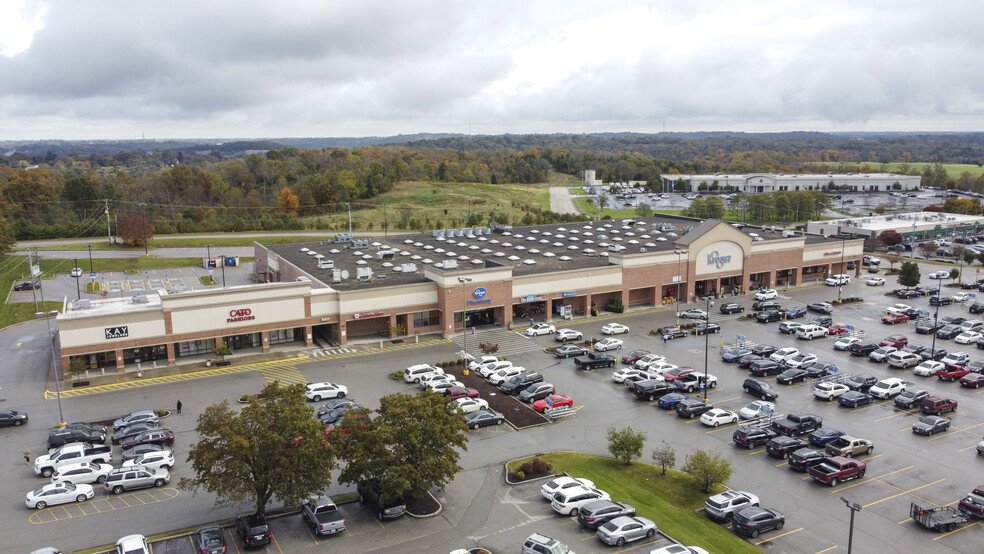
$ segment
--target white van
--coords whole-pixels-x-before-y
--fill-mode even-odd
[[[820,337],[826,337],[829,333],[827,328],[816,325],[804,325],[796,329],[796,334],[798,338],[808,340]]]

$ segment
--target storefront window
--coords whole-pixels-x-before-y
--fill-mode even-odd
[[[290,328],[292,329],[276,330],[270,331],[270,339],[269,337],[270,344],[283,344],[296,341],[299,334],[297,329]]]
[[[175,351],[176,357],[194,356],[201,355],[208,355],[213,354],[213,350],[215,343],[215,339],[199,339],[199,340],[180,342],[175,345]]]
[[[415,328],[439,325],[440,323],[440,310],[429,310],[431,311],[413,312],[413,324]],[[456,318],[456,321],[461,320]]]

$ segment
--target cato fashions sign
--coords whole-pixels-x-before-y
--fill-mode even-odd
[[[243,308],[241,309],[236,309],[230,310],[229,315],[227,319],[227,323],[231,323],[238,322],[255,320],[255,316],[252,315],[251,309],[247,308]]]

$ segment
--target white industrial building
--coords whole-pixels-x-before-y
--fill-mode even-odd
[[[922,177],[918,176],[886,173],[844,174],[829,173],[823,174],[785,174],[756,173],[748,174],[661,175],[663,192],[698,192],[719,190],[734,191],[751,194],[768,193],[783,191],[820,190],[869,191],[915,190],[920,187]],[[682,183],[685,190],[680,190],[677,183]]]
[[[876,238],[885,230],[896,230],[904,236],[907,243],[911,243],[963,236],[976,236],[984,233],[984,216],[934,212],[913,212],[896,214],[807,222],[806,233],[826,236],[840,234],[869,238]]]

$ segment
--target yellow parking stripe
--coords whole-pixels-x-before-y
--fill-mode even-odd
[[[904,495],[935,484],[945,481],[945,478],[911,489],[902,491],[894,495],[887,497],[881,499],[864,505],[861,507],[865,508],[879,503],[888,500]]]
[[[881,482],[880,479],[912,468],[913,466],[909,466],[901,469],[877,476],[871,477],[867,480],[852,484],[847,486],[841,487],[835,489],[830,491],[831,494],[839,493],[841,491],[868,483],[875,482]]]
[[[977,521],[968,525],[958,528],[953,531],[948,532],[940,535],[932,539],[935,541],[953,534],[964,530],[974,526],[980,525],[983,521]]]
[[[29,522],[33,524],[42,524],[78,518],[128,508],[169,501],[181,493],[175,488],[163,488],[124,494],[119,496],[108,496],[102,499],[92,499],[82,503],[72,503],[55,506],[33,512],[29,517]],[[131,505],[127,500],[139,500],[139,504]],[[114,502],[123,503],[122,507]]]
[[[785,533],[754,543],[757,546],[791,534],[801,531],[804,528],[798,528],[798,529]]]

